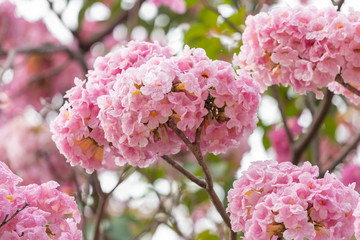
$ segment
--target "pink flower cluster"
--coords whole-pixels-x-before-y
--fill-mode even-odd
[[[272,147],[274,150],[276,154],[276,161],[279,162],[286,162],[291,160],[291,148],[290,143],[287,136],[286,131],[284,127],[275,127],[275,125],[269,133],[269,138],[271,142]],[[297,119],[298,118],[290,118],[292,119],[288,119],[288,123],[287,123],[290,131],[295,139],[302,133],[302,127],[298,124]]]
[[[279,84],[286,86],[292,86],[296,92],[303,94],[307,91],[312,91],[316,93],[318,98],[323,96],[319,89],[327,86],[334,81],[337,74],[341,74],[345,82],[360,86],[360,12],[353,12],[348,16],[331,8],[326,9],[282,8],[277,8],[268,13],[261,13],[255,16],[249,16],[246,21],[247,27],[243,35],[243,44],[240,54],[234,57],[234,64],[249,71],[255,80],[262,84],[263,88],[270,85]]]
[[[0,240],[17,239],[37,239],[41,240],[45,239],[74,240],[82,240],[82,233],[77,226],[80,222],[80,215],[73,197],[71,197],[57,190],[58,184],[52,181],[39,185],[34,184],[25,186],[16,186],[22,179],[12,173],[4,163],[0,161],[0,224],[3,224],[0,228]]]
[[[210,60],[202,49],[190,49],[186,47],[182,56],[172,56],[170,49],[153,43],[139,42],[131,42],[126,46],[96,60],[94,70],[89,72],[86,84],[76,79],[76,86],[67,93],[69,100],[62,108],[59,115],[52,125],[53,138],[60,150],[72,164],[80,164],[89,171],[102,166],[108,168],[110,162],[120,165],[126,162],[135,166],[145,167],[165,154],[174,154],[179,152],[183,144],[167,124],[171,120],[193,142],[196,130],[200,125],[202,129],[200,142],[202,151],[217,153],[225,152],[228,148],[237,146],[244,135],[251,133],[256,126],[257,119],[256,114],[259,101],[259,91],[257,86],[248,75],[237,75],[228,62]],[[112,160],[107,162],[103,160],[108,158]]]
[[[230,190],[228,196],[229,204],[227,210],[230,214],[232,229],[236,231],[243,231],[246,239],[262,240],[269,239],[277,239],[281,237],[287,239],[302,240],[306,238],[310,240],[315,239],[350,239],[354,233],[354,218],[353,213],[358,203],[358,194],[354,189],[355,185],[345,186],[332,174],[326,173],[323,179],[316,179],[318,175],[318,168],[306,161],[302,167],[295,166],[288,162],[280,163],[273,161],[254,162],[250,167],[239,179],[234,182],[234,188]]]

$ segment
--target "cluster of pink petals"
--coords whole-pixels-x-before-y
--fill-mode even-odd
[[[170,9],[176,13],[181,14],[185,13],[186,9],[186,4],[184,0],[148,0],[148,1],[153,3],[158,7],[162,6],[166,6],[170,8]]]
[[[89,70],[87,82],[83,82],[79,79],[75,79],[75,87],[69,90],[65,96],[69,99],[60,110],[60,114],[51,124],[52,137],[60,151],[72,165],[80,165],[90,173],[95,169],[104,168],[108,169],[125,164],[127,160],[124,159],[117,149],[112,146],[105,138],[103,129],[98,118],[99,108],[97,101],[100,96],[108,95],[113,86],[118,74],[120,74],[128,68],[140,66],[152,57],[157,56],[171,56],[170,49],[162,47],[156,44],[134,42],[130,42],[127,46],[110,53],[103,57],[98,57],[94,65],[94,70]]]
[[[17,210],[22,210],[0,228],[0,240],[15,239],[37,239],[41,240],[45,239],[78,240],[82,240],[82,233],[77,226],[80,222],[80,215],[73,197],[71,197],[57,190],[58,184],[52,181],[39,185],[33,184],[25,186],[16,186],[22,179],[11,172],[4,162],[0,162],[0,224],[15,214]]]
[[[290,143],[287,136],[286,131],[284,127],[277,127],[275,125],[269,133],[269,138],[271,142],[272,147],[274,150],[276,154],[276,161],[280,163],[281,162],[286,162],[291,160],[291,148]],[[297,119],[298,118],[290,118],[292,119],[288,119],[288,123],[287,123],[290,131],[295,139],[302,133],[302,127],[298,124]]]
[[[43,122],[40,124],[34,124],[27,120],[23,115],[19,115],[0,127],[0,139],[6,139],[6,141],[0,141],[0,161],[7,163],[10,169],[22,178],[23,180],[22,184],[28,184],[33,183],[40,184],[54,179],[58,182],[62,183],[67,182],[72,180],[72,176],[70,167],[66,162],[64,158],[59,152],[51,138],[51,133],[47,124]]]
[[[263,240],[268,239],[277,239],[281,236],[285,239],[303,240],[305,238],[310,239],[350,239],[354,234],[354,218],[353,213],[358,203],[358,194],[354,189],[355,185],[345,186],[332,174],[326,173],[323,179],[318,179],[318,168],[306,161],[302,167],[295,166],[288,162],[280,163],[273,161],[254,162],[234,184],[228,195],[229,204],[227,210],[230,214],[232,229],[236,231],[241,231],[245,233],[245,239]]]
[[[202,151],[217,153],[225,152],[229,147],[236,147],[245,135],[251,133],[256,126],[256,112],[259,101],[259,91],[257,85],[246,75],[237,75],[228,62],[210,60],[202,49],[190,49],[186,47],[182,56],[172,56],[171,50],[156,43],[136,42],[130,42],[128,45],[96,60],[94,70],[89,72],[86,84],[76,79],[76,86],[67,93],[69,100],[60,111],[60,116],[52,123],[53,138],[60,150],[72,164],[80,164],[89,171],[101,166],[109,168],[109,163],[100,159],[91,159],[96,148],[103,147],[109,158],[117,158],[110,161],[118,165],[126,163],[136,166],[144,167],[158,159],[162,155],[178,153],[183,145],[181,141],[167,125],[168,121],[172,121],[190,140],[194,142],[196,129],[202,126],[200,142]],[[92,144],[80,143],[85,139]]]
[[[360,13],[354,11],[348,16],[341,12],[337,12],[335,8],[320,9],[288,8],[277,8],[267,13],[261,13],[255,16],[249,16],[246,21],[247,27],[243,35],[243,44],[240,54],[234,57],[234,64],[251,72],[251,74],[264,88],[269,85],[280,84],[293,87],[296,92],[303,94],[307,91],[314,91],[320,98],[322,94],[319,89],[327,86],[334,81],[337,74],[341,74],[345,82],[360,86]]]

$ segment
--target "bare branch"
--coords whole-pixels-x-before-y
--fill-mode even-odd
[[[310,143],[315,135],[319,130],[331,106],[331,101],[334,94],[331,91],[327,90],[324,99],[321,103],[319,107],[319,109],[316,113],[310,126],[309,127],[307,132],[301,135],[299,139],[295,142],[294,142],[292,154],[292,163],[296,165],[300,162],[300,159],[302,154]]]
[[[212,11],[224,19],[224,20],[235,32],[242,33],[243,31],[234,24],[230,19],[223,16],[221,14],[216,7],[213,6],[208,3],[207,0],[201,0],[201,1],[205,7]]]
[[[342,85],[344,87],[348,90],[354,94],[357,94],[355,95],[360,96],[360,91],[356,88],[351,85],[352,84],[346,83],[345,84],[344,80],[340,74],[338,74],[335,79],[335,81]]]
[[[185,176],[191,181],[193,182],[202,188],[204,188],[204,190],[207,186],[206,182],[198,178],[190,172],[183,167],[173,159],[170,157],[166,155],[165,155],[161,157],[169,164],[180,172]]]

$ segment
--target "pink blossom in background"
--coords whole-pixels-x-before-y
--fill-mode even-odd
[[[148,1],[153,3],[158,7],[162,6],[166,6],[170,8],[170,9],[176,13],[181,14],[185,13],[186,9],[186,4],[184,0],[148,0]]]
[[[352,162],[350,163],[345,163],[342,167],[340,171],[340,179],[344,185],[349,185],[353,183],[357,184],[356,185],[355,189],[358,191],[360,191],[360,165],[356,163]]]
[[[360,15],[355,11],[347,15],[337,12],[335,8],[319,9],[312,8],[308,9],[302,8],[276,8],[268,13],[261,13],[247,18],[246,23],[247,27],[243,35],[243,45],[239,54],[234,56],[233,63],[243,69],[249,71],[253,78],[261,84],[263,91],[268,86],[276,84],[293,87],[296,92],[304,94],[308,91],[314,91],[319,99],[323,96],[319,89],[329,86],[329,90],[344,94],[352,101],[358,102],[357,98],[341,90],[341,85],[334,85],[335,75],[341,74],[345,82],[356,86],[360,85],[360,56],[359,52],[360,46],[357,29]]]
[[[243,172],[242,176],[234,182],[233,187],[228,194],[229,204],[227,210],[230,214],[233,231],[241,231],[245,233],[245,239],[274,239],[279,238],[301,240],[305,238],[310,239],[350,239],[354,233],[354,220],[359,217],[353,214],[358,202],[359,195],[354,189],[355,185],[344,186],[334,175],[326,173],[323,179],[317,179],[319,169],[306,161],[302,167],[293,166],[290,162],[278,163],[274,161],[266,161],[264,162],[254,162],[247,171]]]
[[[43,98],[49,102],[56,93],[63,93],[68,89],[73,86],[73,79],[76,77],[82,77],[84,74],[79,64],[70,58],[67,53],[62,52],[48,53],[39,53],[36,52],[27,54],[16,54],[12,68],[14,74],[10,82],[6,84],[1,84],[0,93],[6,95],[7,98],[2,115],[7,115],[9,118],[20,113],[26,105],[32,105],[37,111],[43,107],[40,100]],[[3,49],[7,50],[7,41],[11,48],[30,48],[48,44],[51,45],[60,45],[60,43],[48,30],[44,22],[40,20],[35,22],[27,22],[25,19],[14,17],[14,6],[8,2],[0,3],[0,18],[6,18],[11,13],[12,18],[3,20],[0,25],[0,31],[7,37],[4,40]],[[9,21],[16,26],[10,28],[8,24],[3,24]],[[7,33],[10,29],[17,33]],[[1,63],[6,59],[0,59]]]
[[[47,54],[42,54],[18,55],[16,58],[14,68],[14,75],[12,81],[3,87],[4,91],[9,96],[8,108],[21,110],[28,104],[32,105],[35,109],[40,110],[43,106],[40,99],[43,98],[50,102],[52,98],[56,93],[64,93],[69,88],[73,86],[73,79],[84,75],[82,70],[79,65],[68,57],[66,53],[62,53]]]
[[[33,183],[40,184],[51,180],[55,180],[61,183],[72,182],[72,171],[64,158],[58,151],[53,141],[51,141],[51,134],[49,128],[45,122],[38,124],[33,124],[26,119],[23,115],[19,115],[0,127],[0,139],[6,139],[6,141],[0,141],[0,150],[3,154],[0,154],[0,161],[7,163],[11,170],[21,177],[23,180],[22,184],[25,185]]]
[[[18,210],[22,209],[16,216],[0,228],[0,240],[11,239],[58,239],[65,240],[67,239],[82,240],[82,232],[78,229],[78,225],[81,219],[74,198],[62,193],[55,189],[59,186],[56,182],[52,181],[39,185],[33,184],[25,186],[16,186],[22,180],[11,172],[4,162],[0,162],[0,221],[2,222],[8,215],[8,219]]]
[[[280,163],[280,162],[284,162],[291,161],[291,148],[290,143],[287,136],[285,128],[283,126],[279,127],[274,125],[272,129],[269,133],[269,138],[271,142],[272,147],[274,150],[276,154],[276,161]],[[292,134],[294,139],[295,139],[302,133],[302,129],[303,129],[298,123],[296,118],[290,118],[287,123],[290,131]]]
[[[210,60],[203,49],[191,49],[186,47],[182,56],[172,56],[170,48],[162,47],[158,43],[131,42],[126,46],[95,60],[94,70],[89,71],[87,84],[77,80],[76,86],[67,93],[69,100],[60,111],[59,117],[53,122],[52,129],[54,134],[53,138],[60,150],[73,165],[79,163],[89,171],[101,166],[107,167],[100,153],[98,161],[91,160],[98,148],[109,149],[109,156],[117,156],[116,165],[127,163],[136,166],[144,167],[158,159],[161,155],[178,153],[183,144],[173,131],[165,124],[169,121],[175,122],[178,128],[193,142],[195,135],[195,131],[203,123],[200,145],[203,152],[221,153],[226,151],[229,147],[236,147],[241,141],[243,136],[250,134],[256,126],[257,119],[256,112],[259,102],[259,91],[257,85],[245,74],[237,75],[228,62]]]

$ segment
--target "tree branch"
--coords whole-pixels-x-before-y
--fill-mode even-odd
[[[208,0],[201,0],[201,1],[205,7],[212,11],[224,19],[224,20],[235,32],[242,33],[243,31],[234,24],[230,19],[223,16],[222,15],[218,10],[217,8],[211,5],[206,1]]]
[[[360,91],[356,88],[351,85],[352,84],[346,83],[345,84],[344,80],[340,74],[338,74],[335,79],[335,81],[342,85],[344,87],[348,90],[354,94],[358,96],[360,96]]]
[[[327,90],[325,94],[324,100],[320,103],[319,109],[315,115],[311,124],[309,127],[307,132],[301,135],[299,139],[295,142],[294,142],[292,154],[292,163],[296,165],[300,162],[300,159],[302,154],[310,143],[315,135],[319,130],[323,121],[325,118],[331,106],[331,101],[334,94],[331,91]]]
[[[204,188],[207,192],[213,204],[222,218],[225,223],[230,229],[230,239],[235,240],[237,235],[236,233],[231,230],[231,222],[229,216],[226,211],[221,201],[215,192],[213,186],[213,181],[208,166],[207,166],[200,149],[200,142],[195,140],[195,143],[191,143],[189,139],[185,135],[182,131],[177,128],[175,123],[168,121],[168,126],[183,140],[186,145],[193,154],[197,160],[202,169],[205,176],[206,188]],[[199,126],[200,130],[197,129],[196,136],[201,136],[201,130],[202,126]]]
[[[205,189],[207,184],[206,183],[206,182],[200,179],[195,176],[190,172],[183,167],[173,159],[170,157],[166,155],[165,155],[161,157],[169,164],[180,172],[190,180],[196,184],[200,187]]]

